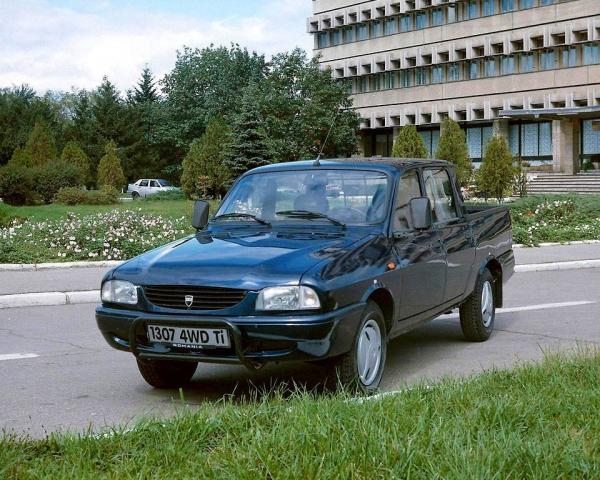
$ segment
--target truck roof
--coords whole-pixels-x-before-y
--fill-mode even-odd
[[[379,169],[389,170],[393,169],[398,170],[403,170],[410,167],[419,166],[452,166],[452,164],[444,160],[430,159],[396,158],[392,157],[355,157],[351,158],[321,159],[319,165],[315,165],[315,160],[308,160],[280,163],[267,165],[256,168],[250,171],[251,172],[286,170],[335,167],[362,168],[367,166]]]

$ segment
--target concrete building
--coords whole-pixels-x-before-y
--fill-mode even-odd
[[[361,118],[362,147],[364,155],[390,155],[395,129],[406,124],[416,125],[431,152],[435,152],[439,136],[439,124],[446,115],[459,122],[466,130],[471,158],[476,162],[481,160],[486,141],[496,132],[506,135],[513,153],[534,164],[546,164],[555,171],[570,174],[579,171],[582,161],[600,159],[600,0],[313,0],[313,15],[307,21],[308,32],[314,35],[315,49],[323,66],[331,67],[333,77],[347,83]]]

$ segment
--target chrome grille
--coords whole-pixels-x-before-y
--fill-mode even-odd
[[[144,291],[145,295],[149,302],[159,307],[186,310],[220,310],[234,306],[241,302],[245,296],[247,292],[243,290],[226,288],[196,286],[178,285],[165,285],[161,286],[145,286]],[[193,300],[190,306],[186,305],[186,297],[193,296]]]

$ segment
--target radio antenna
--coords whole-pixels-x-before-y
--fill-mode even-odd
[[[330,136],[332,130],[335,125],[339,111],[334,117],[331,124],[325,139],[323,143],[316,159],[313,165],[316,166],[320,166],[320,159],[328,140]]]

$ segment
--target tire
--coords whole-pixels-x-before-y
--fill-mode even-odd
[[[132,199],[136,199],[140,197],[140,194],[137,192],[133,192],[131,196],[132,196]]]
[[[185,362],[173,361],[137,359],[137,360],[138,368],[142,376],[147,383],[156,388],[163,389],[179,388],[187,384],[193,376],[197,367],[197,362]]]
[[[378,389],[384,371],[387,349],[386,327],[383,314],[378,305],[373,302],[369,302],[366,307],[351,349],[346,353],[328,360],[328,381],[335,382],[335,386],[352,392],[371,393]],[[369,348],[375,348],[372,356],[368,354]],[[379,358],[374,358],[373,355],[378,355]],[[372,347],[368,344],[374,342]]]
[[[468,299],[460,308],[460,322],[463,333],[467,340],[475,342],[482,342],[488,340],[493,330],[495,318],[495,308],[496,302],[494,285],[495,281],[489,270],[485,269],[478,279],[474,291]]]

